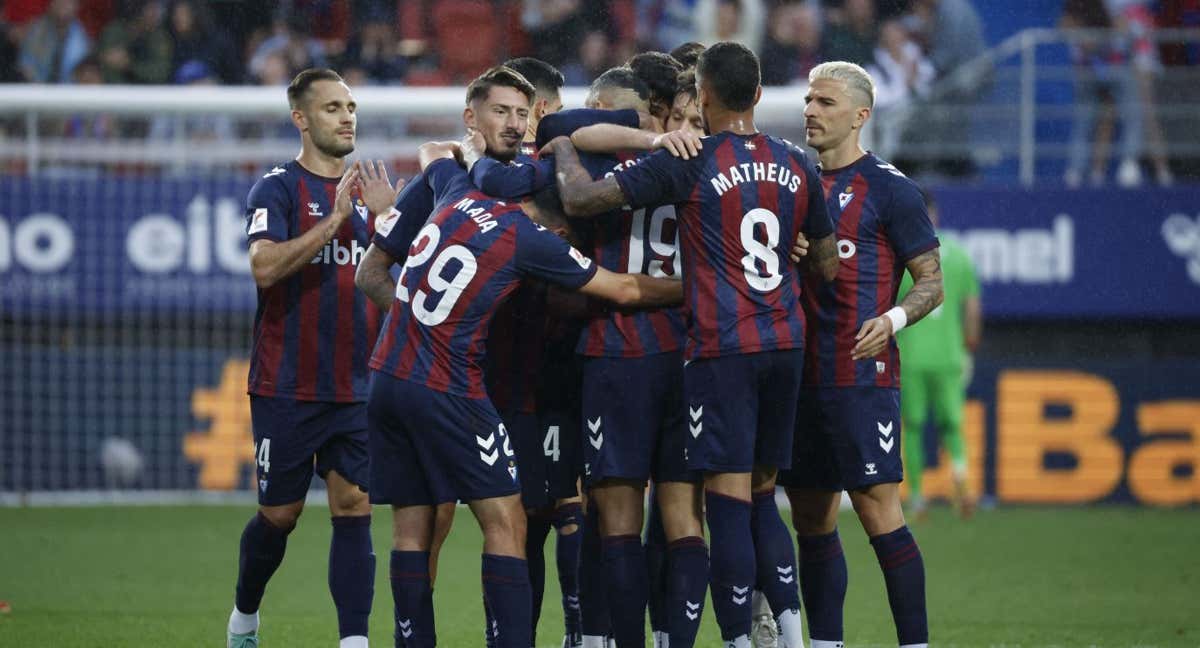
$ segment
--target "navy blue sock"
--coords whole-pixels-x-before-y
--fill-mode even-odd
[[[529,648],[532,644],[530,633],[531,625],[531,592],[527,561],[518,558],[483,553],[481,570],[484,595],[495,622],[495,645],[499,648]]]
[[[666,603],[667,589],[667,549],[664,529],[662,523],[660,510],[652,490],[650,496],[650,502],[645,533],[644,548],[646,559],[648,579],[648,607],[651,629],[656,632],[666,632],[668,627]]]
[[[706,517],[711,536],[710,553],[710,585],[714,611],[723,640],[731,641],[750,632],[752,620],[752,592],[755,581],[756,563],[751,525],[751,502],[705,491]]]
[[[830,534],[810,536],[797,535],[800,563],[800,579],[804,605],[807,610],[810,637],[815,640],[838,642],[843,641],[843,609],[848,581],[847,565],[838,533],[836,529]]]
[[[545,543],[551,527],[551,521],[547,516],[527,516],[527,530],[525,546],[531,592],[531,645],[536,645],[536,630],[540,614],[544,594],[546,570],[544,551]]]
[[[581,542],[583,537],[582,528],[584,523],[581,503],[569,503],[556,508],[554,524],[557,531],[556,548],[556,558],[564,618],[565,632],[568,636],[575,637],[581,633],[579,586],[579,567]]]
[[[282,561],[286,549],[287,537],[292,529],[281,529],[275,526],[259,511],[245,526],[240,542],[238,578],[235,593],[235,603],[238,610],[245,614],[253,614],[258,611],[267,583]]]
[[[800,602],[795,553],[790,533],[779,513],[776,503],[774,489],[753,494],[752,527],[756,559],[756,586],[765,595],[773,613],[777,617],[786,610],[800,611]]]
[[[486,648],[496,648],[496,623],[485,595],[483,602],[483,606],[485,613],[485,642]],[[397,648],[402,648],[398,646]]]
[[[902,645],[928,643],[928,633],[925,592],[925,576],[923,562],[918,546],[906,525],[894,531],[870,539],[884,575],[889,601],[897,631],[898,642]]]
[[[357,636],[367,636],[369,618],[373,601],[376,558],[373,551],[370,532],[371,518],[370,514],[359,516],[335,516],[331,518],[333,529],[329,555],[328,574],[328,585],[337,610],[340,637]]]
[[[430,552],[392,550],[390,560],[390,582],[394,601],[395,645],[409,648],[430,648],[436,645],[432,591],[429,568]]]
[[[599,531],[598,511],[593,500],[590,504],[584,524],[579,567],[579,600],[581,611],[581,629],[583,634],[589,636],[608,636],[610,629],[610,617],[607,593],[607,585],[602,558]]]
[[[618,648],[636,647],[643,648],[645,644],[645,624],[647,588],[647,573],[644,553],[639,534],[602,537],[602,548],[604,568],[607,579],[612,630],[611,635],[616,641]]]
[[[669,636],[669,645],[673,648],[691,648],[694,644],[700,623],[709,578],[708,552],[702,537],[692,536],[673,541],[667,546],[666,593],[666,630]]]

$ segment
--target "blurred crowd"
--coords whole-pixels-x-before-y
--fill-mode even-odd
[[[535,56],[560,68],[571,85],[583,85],[636,52],[653,49],[668,51],[683,43],[739,40],[762,55],[764,82],[777,86],[802,80],[816,61],[839,58],[873,66],[884,81],[884,97],[922,91],[939,73],[980,53],[985,47],[980,20],[968,0],[446,0],[8,0],[0,13],[0,69],[5,81],[156,84],[193,83],[201,80],[226,84],[285,84],[298,70],[315,65],[330,65],[358,84],[438,85],[460,83],[495,61],[521,55]]]
[[[959,177],[973,174],[973,162],[966,158],[972,108],[991,86],[989,71],[947,78],[950,72],[983,54],[988,46],[975,0],[7,0],[0,11],[0,82],[164,84],[245,84],[283,86],[304,67],[329,66],[339,70],[351,85],[460,85],[498,60],[532,55],[561,69],[568,85],[584,85],[638,51],[669,51],[687,42],[739,41],[760,53],[764,85],[788,85],[804,81],[810,68],[822,60],[849,60],[866,66],[878,84],[875,116],[867,141],[878,153],[898,158],[916,150],[930,172]],[[1195,46],[1171,52],[1146,36],[1158,26],[1200,25],[1200,0],[1063,0],[1062,26],[1115,28],[1123,35],[1112,42],[1075,44],[1077,113],[1065,180],[1071,185],[1102,182],[1116,123],[1121,121],[1118,178],[1124,185],[1141,182],[1138,157],[1148,158],[1160,183],[1172,181],[1154,105],[1152,77],[1163,55],[1172,63],[1195,62]],[[906,126],[917,112],[939,124],[936,139]],[[101,117],[67,127],[102,137],[112,126]],[[228,119],[215,118],[200,129],[219,138],[230,129]],[[169,120],[161,120],[157,130],[171,129]]]

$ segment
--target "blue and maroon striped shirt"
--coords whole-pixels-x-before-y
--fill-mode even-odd
[[[923,197],[917,185],[890,164],[869,153],[843,169],[823,170],[821,179],[829,213],[834,216],[840,265],[836,281],[826,284],[810,277],[805,283],[804,304],[809,323],[804,382],[805,386],[863,386],[900,387],[900,357],[894,336],[879,356],[854,362],[851,357],[856,335],[865,321],[878,316],[894,306],[905,265],[910,259],[939,246],[925,207]]]
[[[354,286],[355,270],[374,233],[374,221],[359,197],[354,198],[355,212],[316,257],[298,272],[258,292],[248,384],[249,394],[309,401],[356,402],[367,399],[369,374],[367,363],[379,329],[381,311]],[[271,170],[254,184],[247,198],[247,233],[250,241],[261,239],[284,241],[299,237],[332,212],[338,179],[318,176],[293,160]]]
[[[682,249],[685,308],[690,318],[685,358],[691,359],[803,347],[805,323],[800,301],[800,273],[787,256],[798,231],[819,239],[833,232],[815,169],[804,152],[787,141],[760,133],[745,135],[723,132],[704,138],[700,156],[682,161],[663,149],[615,175],[631,208],[675,203]]]
[[[397,285],[397,296],[387,316],[370,364],[371,368],[445,392],[473,398],[487,397],[482,366],[490,322],[500,305],[509,298],[524,276],[537,277],[569,289],[578,289],[593,278],[597,266],[557,236],[533,223],[516,203],[507,203],[474,190],[465,171],[452,160],[441,160],[427,167],[425,177],[434,191],[438,211],[423,226],[413,242]]]

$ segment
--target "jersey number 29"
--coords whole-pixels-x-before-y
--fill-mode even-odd
[[[408,270],[422,265],[429,261],[437,249],[440,238],[440,229],[434,224],[427,224],[420,230],[411,247],[418,251],[410,254],[404,265],[397,281],[396,298],[403,302],[410,303],[414,317],[425,326],[434,326],[444,321],[461,295],[477,272],[478,267],[476,259],[469,249],[460,245],[451,245],[442,250],[434,260],[426,279],[431,290],[442,293],[432,308],[427,305],[431,297],[426,291],[419,289],[410,297],[408,289],[404,284]],[[457,262],[457,268],[450,277],[442,276],[450,262]]]

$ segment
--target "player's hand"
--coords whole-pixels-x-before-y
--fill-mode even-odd
[[[652,148],[657,149],[666,148],[672,155],[686,160],[698,156],[702,145],[701,139],[690,130],[682,129],[660,134],[654,138]]]
[[[362,177],[361,162],[355,162],[343,175],[337,186],[335,196],[332,215],[345,220],[353,210],[351,193],[360,186]]]
[[[466,134],[459,144],[459,150],[461,154],[461,160],[468,172],[478,160],[485,156],[486,152],[486,142],[482,134],[477,130],[469,127]]]
[[[554,154],[557,147],[561,145],[572,145],[570,137],[564,135],[560,135],[546,143],[538,152],[538,157]]]
[[[854,338],[858,341],[852,351],[852,360],[859,360],[876,356],[884,350],[893,333],[893,322],[885,315],[866,320]]]
[[[808,254],[810,243],[803,232],[799,232],[790,253],[789,257],[793,263],[799,264]]]
[[[394,187],[390,182],[385,163],[380,160],[373,161],[361,161],[357,165],[360,170],[360,176],[359,189],[364,203],[372,214],[382,214],[395,204],[395,200],[403,186],[403,181],[398,181]]]

